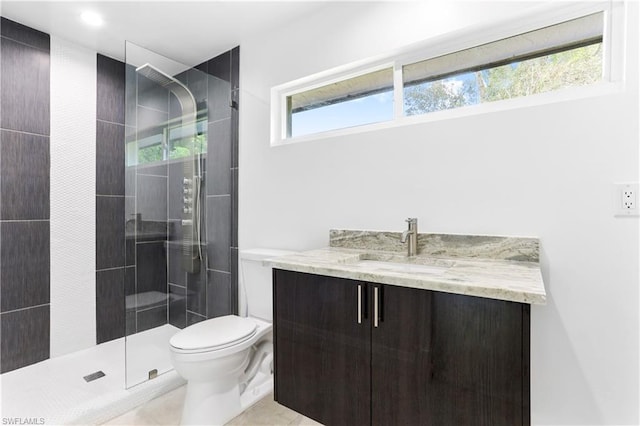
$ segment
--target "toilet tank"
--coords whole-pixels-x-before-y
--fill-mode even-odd
[[[239,254],[240,260],[240,271],[241,289],[244,293],[244,302],[248,316],[255,317],[269,321],[272,321],[273,308],[272,305],[272,268],[263,266],[262,262],[267,259],[295,253],[296,252],[286,250],[274,249],[257,248],[253,249],[240,250]]]

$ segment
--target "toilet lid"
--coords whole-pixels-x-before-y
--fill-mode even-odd
[[[245,340],[256,334],[257,324],[250,318],[239,317],[234,315],[229,315],[206,320],[189,326],[173,335],[170,341],[170,345],[176,348],[184,350],[213,350],[217,348],[227,347]]]

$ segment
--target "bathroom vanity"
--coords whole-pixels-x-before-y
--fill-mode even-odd
[[[530,425],[529,332],[531,303],[544,304],[546,298],[538,261],[538,240],[528,238],[419,234],[417,256],[406,257],[399,234],[367,231],[331,231],[331,247],[273,259],[274,294],[275,398],[277,402],[326,425]]]

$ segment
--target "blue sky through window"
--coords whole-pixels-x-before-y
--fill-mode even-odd
[[[292,137],[300,136],[332,130],[392,120],[393,116],[393,90],[389,91],[308,110],[292,114]]]

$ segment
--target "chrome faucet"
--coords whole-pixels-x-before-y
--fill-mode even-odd
[[[408,257],[415,256],[417,252],[417,243],[418,233],[417,224],[418,218],[409,218],[405,220],[408,224],[408,229],[403,232],[401,238],[401,242],[403,243],[407,242],[408,237]]]

